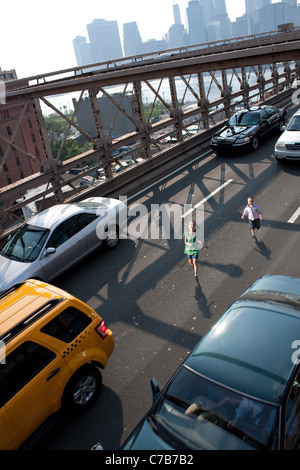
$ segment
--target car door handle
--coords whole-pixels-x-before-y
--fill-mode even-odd
[[[52,378],[59,372],[60,368],[59,367],[57,368],[53,371],[51,372],[49,376],[48,376],[46,380],[48,381]]]

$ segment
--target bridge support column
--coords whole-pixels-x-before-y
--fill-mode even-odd
[[[138,122],[136,126],[136,132],[142,133],[143,153],[143,157],[147,159],[151,157],[151,151],[150,144],[151,146],[150,132],[151,126],[146,121],[144,112],[144,108],[142,98],[142,91],[141,82],[133,82],[133,89],[135,97],[133,104],[133,112],[137,114],[138,118]]]
[[[98,105],[97,96],[98,90],[94,89],[89,89],[89,97],[92,110],[94,118],[94,122],[95,124],[97,137],[96,146],[96,150],[103,150],[103,154],[101,158],[102,158],[104,167],[104,171],[106,178],[112,178],[112,171],[110,163],[111,159],[109,150],[109,146],[106,138],[102,122],[100,110]]]
[[[209,101],[206,96],[205,85],[204,80],[203,73],[198,73],[198,81],[200,97],[200,101],[198,103],[198,107],[199,105],[202,109],[201,113],[203,120],[202,118],[203,127],[206,129],[210,128],[209,127]]]
[[[172,110],[170,114],[170,117],[176,119],[175,128],[176,133],[177,141],[181,142],[183,141],[182,130],[182,117],[183,113],[181,109],[179,108],[178,103],[176,86],[174,77],[169,77],[169,81],[170,91],[172,103]]]
[[[231,90],[227,82],[227,74],[226,70],[222,70],[222,84],[223,86],[221,96],[224,97],[224,104],[225,115],[229,120],[231,108]]]
[[[260,64],[258,67],[258,73],[257,82],[259,85],[259,99],[260,101],[264,101],[265,97],[265,80],[263,72],[262,67]]]
[[[53,178],[50,179],[50,183],[53,185],[55,198],[58,203],[64,202],[63,194],[61,188],[60,174],[59,167],[62,166],[62,161],[59,159],[54,159],[51,148],[43,117],[39,99],[33,97],[32,102],[41,142],[47,159],[45,163],[41,166],[41,172],[45,172],[51,170],[53,174]]]

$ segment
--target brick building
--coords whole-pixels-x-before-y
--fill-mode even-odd
[[[40,171],[40,164],[46,161],[46,158],[40,138],[32,103],[29,101],[19,101],[6,103],[3,99],[0,102],[0,188],[7,186]],[[20,79],[17,84],[14,80],[17,79],[15,70],[2,71],[0,67],[0,81],[4,81],[6,90],[22,86]],[[25,113],[20,123],[20,116],[24,109],[26,105]],[[12,140],[16,147],[8,145]],[[20,127],[17,130],[18,122]],[[27,84],[25,81],[23,85]]]

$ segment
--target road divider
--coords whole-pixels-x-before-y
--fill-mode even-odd
[[[300,207],[299,207],[288,221],[288,223],[294,223],[300,215]]]
[[[202,205],[212,197],[219,192],[229,184],[233,181],[233,179],[229,179],[219,187],[203,199],[189,210],[182,215],[181,217],[184,218],[188,216],[189,214]]]

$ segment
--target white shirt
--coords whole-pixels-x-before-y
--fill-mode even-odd
[[[248,205],[246,207],[244,210],[244,215],[247,215],[249,220],[253,220],[258,219],[261,213],[261,211],[259,207],[256,205],[254,203],[252,207]]]

